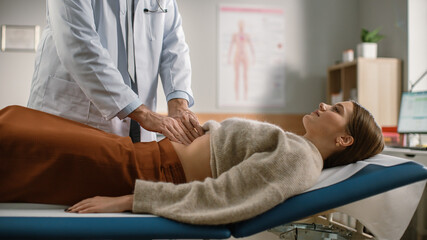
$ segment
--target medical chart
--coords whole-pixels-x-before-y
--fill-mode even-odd
[[[244,5],[235,4],[231,5],[219,5],[219,14],[218,65],[218,103],[219,107],[279,107],[284,105],[285,101],[285,70],[284,66],[285,62],[285,21],[283,9],[268,6]]]

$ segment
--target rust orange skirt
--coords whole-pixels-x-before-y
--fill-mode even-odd
[[[71,205],[86,198],[97,196],[119,196],[133,193],[135,179],[172,182],[177,184],[186,182],[182,166],[169,140],[165,139],[159,142],[137,143],[132,143],[130,138],[107,133],[95,128],[50,114],[19,106],[11,106],[0,110],[0,202],[23,202]]]

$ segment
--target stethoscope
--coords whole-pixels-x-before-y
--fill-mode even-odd
[[[160,0],[156,0],[158,7],[156,10],[150,10],[146,8],[143,9],[144,13],[167,13],[167,9],[162,7],[159,1]]]

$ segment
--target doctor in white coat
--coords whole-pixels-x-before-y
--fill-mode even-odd
[[[127,52],[128,34],[128,2],[124,0],[107,0],[103,1],[93,0],[47,0],[47,25],[43,32],[37,52],[30,96],[27,106],[83,123],[122,136],[129,136],[130,117],[141,125],[140,141],[156,141],[156,132],[162,133],[171,140],[187,144],[202,134],[202,130],[194,113],[189,110],[194,102],[191,87],[191,70],[188,47],[185,40],[177,5],[175,0],[133,0],[133,28],[134,54],[137,94],[132,90],[128,70],[128,56]],[[165,95],[168,102],[168,117],[155,113],[156,105],[158,78],[159,74],[161,79]]]

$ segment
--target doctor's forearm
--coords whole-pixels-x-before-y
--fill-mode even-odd
[[[142,104],[131,113],[127,116],[134,120],[138,122],[143,128],[149,131],[152,131],[162,133],[162,129],[166,123],[164,122],[165,116],[162,116],[162,115],[152,111],[146,106]]]
[[[151,111],[148,107],[143,104],[142,104],[131,113],[127,116],[134,120],[138,122],[143,128],[149,131],[160,132],[158,133],[163,133],[162,130],[164,124],[163,120],[165,117],[155,112]]]
[[[188,109],[188,101],[184,99],[176,98],[177,99],[172,99],[168,101],[168,114],[169,116],[173,116],[177,111],[182,110]]]
[[[150,109],[143,104],[142,104],[138,107],[132,112],[128,115],[128,117],[140,123],[140,124],[146,120],[147,116],[147,115],[154,114]]]

